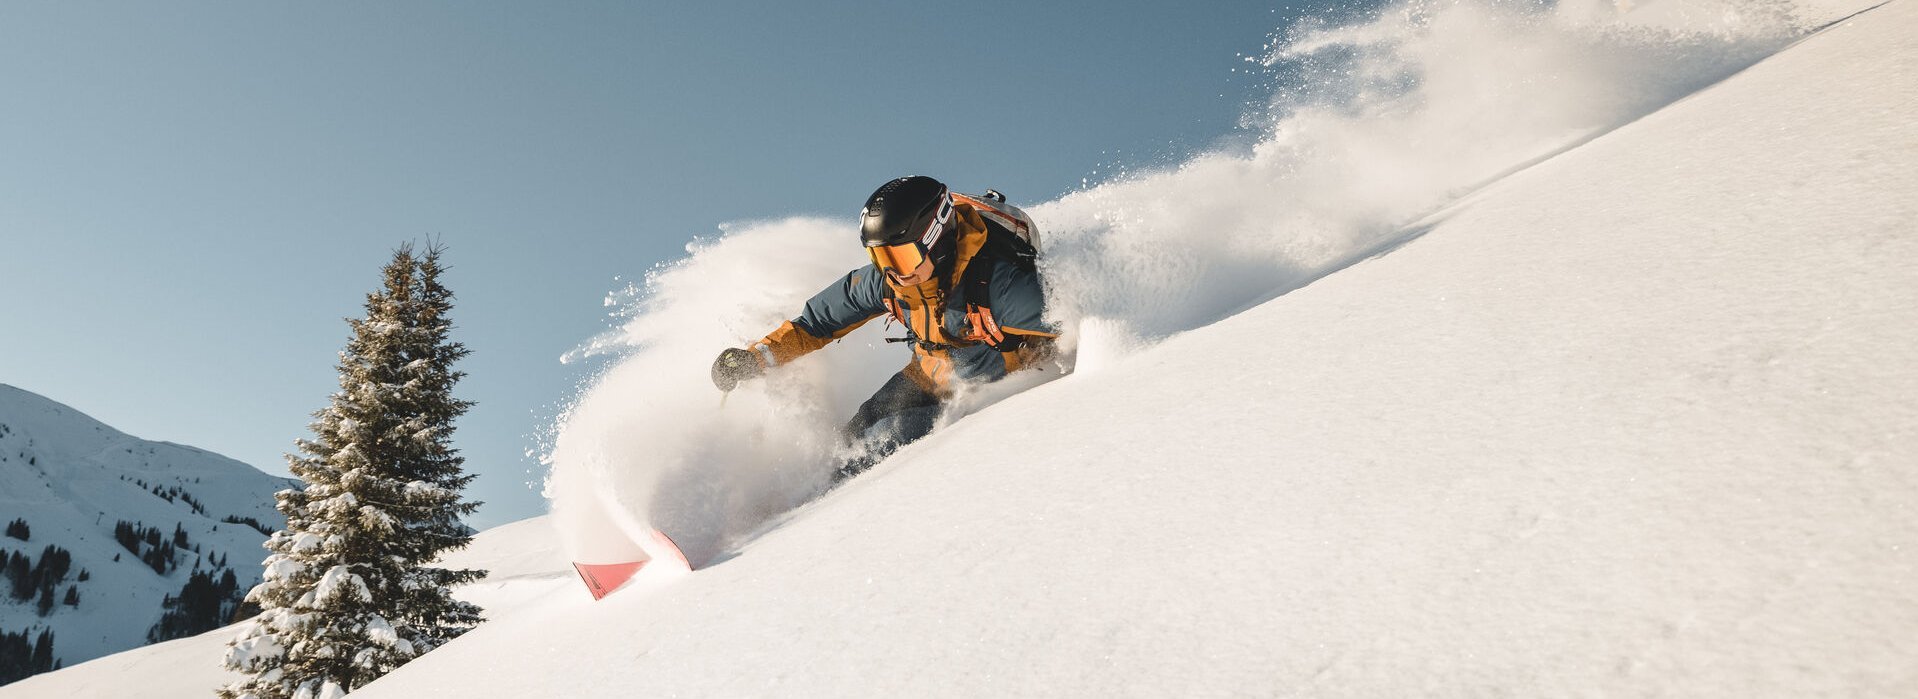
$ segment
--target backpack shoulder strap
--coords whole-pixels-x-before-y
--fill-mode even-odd
[[[1023,238],[999,226],[988,216],[987,221],[987,241],[968,265],[961,280],[960,289],[964,299],[968,324],[967,340],[984,343],[1002,352],[1015,351],[1023,341],[1021,336],[1003,334],[992,314],[992,284],[996,262],[1003,260],[1035,273],[1037,251]]]

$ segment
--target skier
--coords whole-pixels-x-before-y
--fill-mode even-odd
[[[859,407],[840,434],[851,455],[835,472],[835,482],[860,473],[899,447],[930,433],[942,407],[960,383],[993,381],[1052,356],[1056,335],[1043,320],[1044,304],[1030,220],[990,189],[983,198],[951,193],[946,186],[931,177],[913,176],[892,180],[875,191],[862,209],[860,237],[872,263],[853,270],[810,299],[801,313],[749,347],[722,350],[712,368],[713,383],[723,391],[821,348],[884,314],[903,325],[909,337],[888,340],[912,343],[911,361]]]

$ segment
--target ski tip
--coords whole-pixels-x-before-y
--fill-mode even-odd
[[[652,532],[654,543],[658,550],[648,547],[648,552],[656,560],[661,561],[663,565],[673,565],[681,570],[689,572],[693,569],[684,553],[672,539],[662,531],[655,529]]]
[[[607,563],[589,563],[573,562],[573,566],[590,593],[596,601],[612,593],[638,574],[641,569],[654,562],[667,569],[689,572],[693,569],[689,561],[675,542],[663,532],[655,529],[651,531],[650,540],[641,546],[650,558],[638,561]]]
[[[596,601],[603,598],[618,588],[634,576],[649,561],[635,561],[606,564],[591,564],[574,562],[573,566]]]

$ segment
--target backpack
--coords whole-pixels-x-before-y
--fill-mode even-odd
[[[995,225],[1003,231],[1012,233],[1031,248],[1031,254],[1035,256],[1040,247],[1039,233],[1031,217],[1019,207],[1008,204],[1003,194],[989,188],[983,195],[951,194],[955,202],[969,203],[987,221],[989,230]]]
[[[1006,203],[1005,197],[996,190],[988,189],[985,194],[978,196],[953,193],[954,200],[970,203],[986,223],[988,239],[974,259],[997,258],[1010,260],[1025,270],[1037,273],[1037,257],[1039,253],[1039,233],[1030,216],[1020,208]],[[968,266],[958,287],[964,293],[969,330],[965,340],[984,343],[1003,352],[1015,350],[1025,342],[1023,336],[1002,334],[992,314],[991,289],[993,264],[973,264]]]

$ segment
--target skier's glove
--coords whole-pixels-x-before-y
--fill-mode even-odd
[[[742,381],[760,376],[765,370],[758,355],[746,349],[728,348],[720,353],[712,367],[712,378],[715,386],[723,392],[730,392]]]

